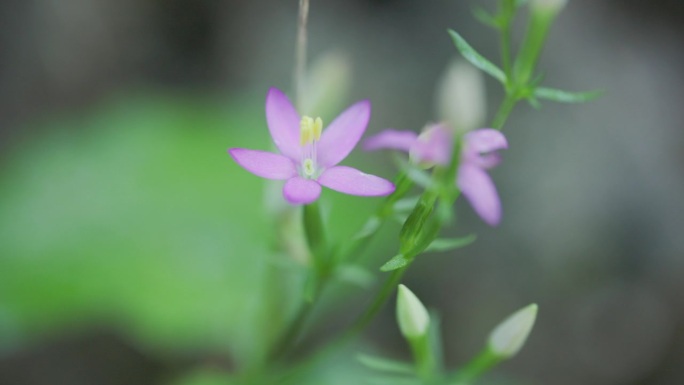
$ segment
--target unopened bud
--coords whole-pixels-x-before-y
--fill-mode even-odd
[[[418,338],[426,334],[429,324],[429,316],[427,310],[417,297],[405,286],[400,284],[398,288],[397,301],[397,319],[402,335],[408,339]]]
[[[557,15],[565,6],[568,0],[532,0],[530,5],[533,11],[547,14],[553,16]]]
[[[497,326],[490,335],[489,340],[489,347],[492,352],[502,358],[509,358],[517,354],[524,344],[535,323],[538,307],[536,304],[532,304],[519,310],[511,315]]]
[[[482,126],[486,117],[486,100],[484,78],[480,71],[464,60],[459,59],[451,62],[447,68],[438,85],[437,92],[437,99],[438,117],[451,127],[461,132],[468,131]]]
[[[312,64],[309,69],[308,75],[305,80],[305,89],[300,112],[304,114],[311,114],[317,116],[329,116],[331,112],[339,110],[347,96],[350,86],[351,80],[352,66],[350,58],[344,52],[338,51],[330,51],[322,54],[317,57]]]

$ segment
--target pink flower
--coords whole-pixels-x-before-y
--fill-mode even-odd
[[[486,128],[472,131],[465,135],[457,177],[457,186],[468,200],[475,211],[485,222],[492,226],[498,225],[501,219],[502,212],[500,200],[493,181],[486,171],[499,163],[501,159],[497,151],[508,147],[506,138],[499,130]],[[426,165],[447,165],[450,159],[453,144],[451,130],[443,124],[429,125],[420,136],[413,132],[408,131],[386,130],[364,141],[364,149],[368,150],[387,149],[394,149],[408,152],[415,163]]]
[[[310,204],[320,197],[321,185],[346,194],[364,196],[382,196],[391,194],[395,188],[392,183],[382,178],[364,173],[354,168],[338,165],[354,148],[363,134],[370,118],[370,102],[365,100],[356,103],[343,112],[323,131],[321,118],[301,117],[284,93],[275,88],[270,88],[266,98],[266,119],[271,136],[281,154],[249,149],[233,148],[227,150],[235,161],[249,172],[264,178],[278,180],[286,180],[283,190],[284,197],[290,204]]]

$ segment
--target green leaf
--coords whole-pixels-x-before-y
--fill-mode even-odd
[[[435,239],[426,249],[426,251],[439,252],[452,250],[464,247],[473,243],[477,238],[475,234],[471,234],[465,237],[453,238],[447,238]]]
[[[409,363],[395,360],[388,359],[383,357],[374,356],[363,354],[359,354],[356,359],[366,367],[373,370],[398,374],[414,375],[415,371],[413,365]]]
[[[452,30],[448,30],[449,33],[456,47],[463,56],[466,59],[475,66],[498,80],[505,85],[506,82],[506,76],[503,71],[490,61],[476,51],[456,32]]]
[[[521,7],[525,5],[530,1],[528,0],[515,0],[515,6],[517,7]]]
[[[533,95],[538,98],[550,100],[563,103],[576,103],[587,102],[595,99],[602,95],[603,91],[597,90],[586,92],[570,92],[557,89],[540,87],[535,89]]]
[[[388,272],[394,270],[407,266],[412,260],[412,258],[408,258],[403,254],[398,254],[387,262],[379,269],[384,272]]]
[[[500,29],[500,23],[498,19],[493,15],[481,7],[474,7],[472,10],[473,16],[484,25],[491,27],[495,29]]]

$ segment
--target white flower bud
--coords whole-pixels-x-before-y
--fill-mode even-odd
[[[530,4],[533,12],[540,12],[548,14],[554,16],[558,14],[565,6],[568,0],[532,0]]]
[[[483,76],[479,70],[464,60],[458,59],[450,63],[438,84],[437,93],[437,116],[451,127],[461,132],[467,131],[481,127],[486,118],[486,96]]]
[[[314,116],[325,116],[332,112],[339,110],[348,93],[351,84],[352,64],[348,55],[341,51],[329,51],[318,56],[311,65],[305,81],[305,88],[302,97],[302,104],[300,113],[304,115],[308,114]]]
[[[509,358],[517,354],[524,344],[535,322],[538,308],[537,304],[532,304],[519,310],[511,315],[497,326],[492,332],[489,337],[489,347],[493,353],[503,358]]]
[[[427,311],[424,306],[416,296],[405,286],[400,284],[398,288],[397,301],[397,319],[402,335],[408,339],[419,338],[427,333],[429,322],[429,316]]]

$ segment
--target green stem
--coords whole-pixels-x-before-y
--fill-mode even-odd
[[[314,306],[315,301],[318,296],[316,296],[313,301],[304,301],[300,307],[298,312],[289,324],[287,328],[271,349],[266,358],[266,363],[272,363],[280,360],[291,347],[296,343],[309,316]]]
[[[424,335],[414,339],[409,339],[409,343],[413,354],[417,372],[420,377],[425,383],[429,383],[439,375],[437,360],[434,354],[434,351],[430,343],[429,335],[427,333]]]
[[[305,234],[309,247],[314,259],[314,265],[317,269],[322,270],[326,263],[326,238],[323,221],[319,206],[317,202],[312,203],[304,206],[304,213],[303,217]]]
[[[400,282],[405,272],[409,265],[393,271],[385,281],[379,292],[371,303],[361,315],[357,319],[346,332],[342,333],[342,339],[348,339],[352,338],[358,334],[369,324],[382,308],[389,297],[394,291]]]
[[[517,98],[509,92],[507,90],[507,94],[505,98],[495,116],[491,127],[500,130],[502,129],[510,114],[515,106],[517,102]]]
[[[331,276],[327,259],[323,259],[326,253],[321,254],[321,250],[325,250],[325,238],[320,210],[316,204],[304,206],[304,225],[307,241],[312,252],[315,265],[315,286],[310,300],[303,303],[285,331],[274,345],[267,357],[267,362],[272,362],[280,359],[297,342],[310,315],[323,291],[329,282]],[[376,234],[385,219],[391,215],[393,205],[407,193],[413,185],[412,181],[407,177],[405,173],[401,173],[396,179],[396,190],[392,195],[388,196],[378,209],[375,216],[380,222],[370,231],[353,241],[352,245],[335,258],[335,261],[347,259],[350,255],[357,256],[361,254],[361,249],[365,247]]]
[[[383,201],[374,214],[364,225],[362,229],[355,238],[351,240],[349,246],[344,249],[336,256],[336,260],[345,261],[354,261],[359,259],[365,249],[380,229],[384,223],[394,212],[394,205],[407,194],[413,185],[412,181],[404,171],[395,178],[395,191]]]
[[[448,382],[449,384],[458,385],[469,384],[502,360],[490,352],[489,349],[485,349],[455,374]]]
[[[502,64],[508,82],[510,82],[511,74],[511,55],[510,51],[511,43],[511,25],[512,19],[515,13],[515,2],[510,0],[501,0],[499,5],[501,18],[500,34],[501,40],[501,46],[500,44]]]

